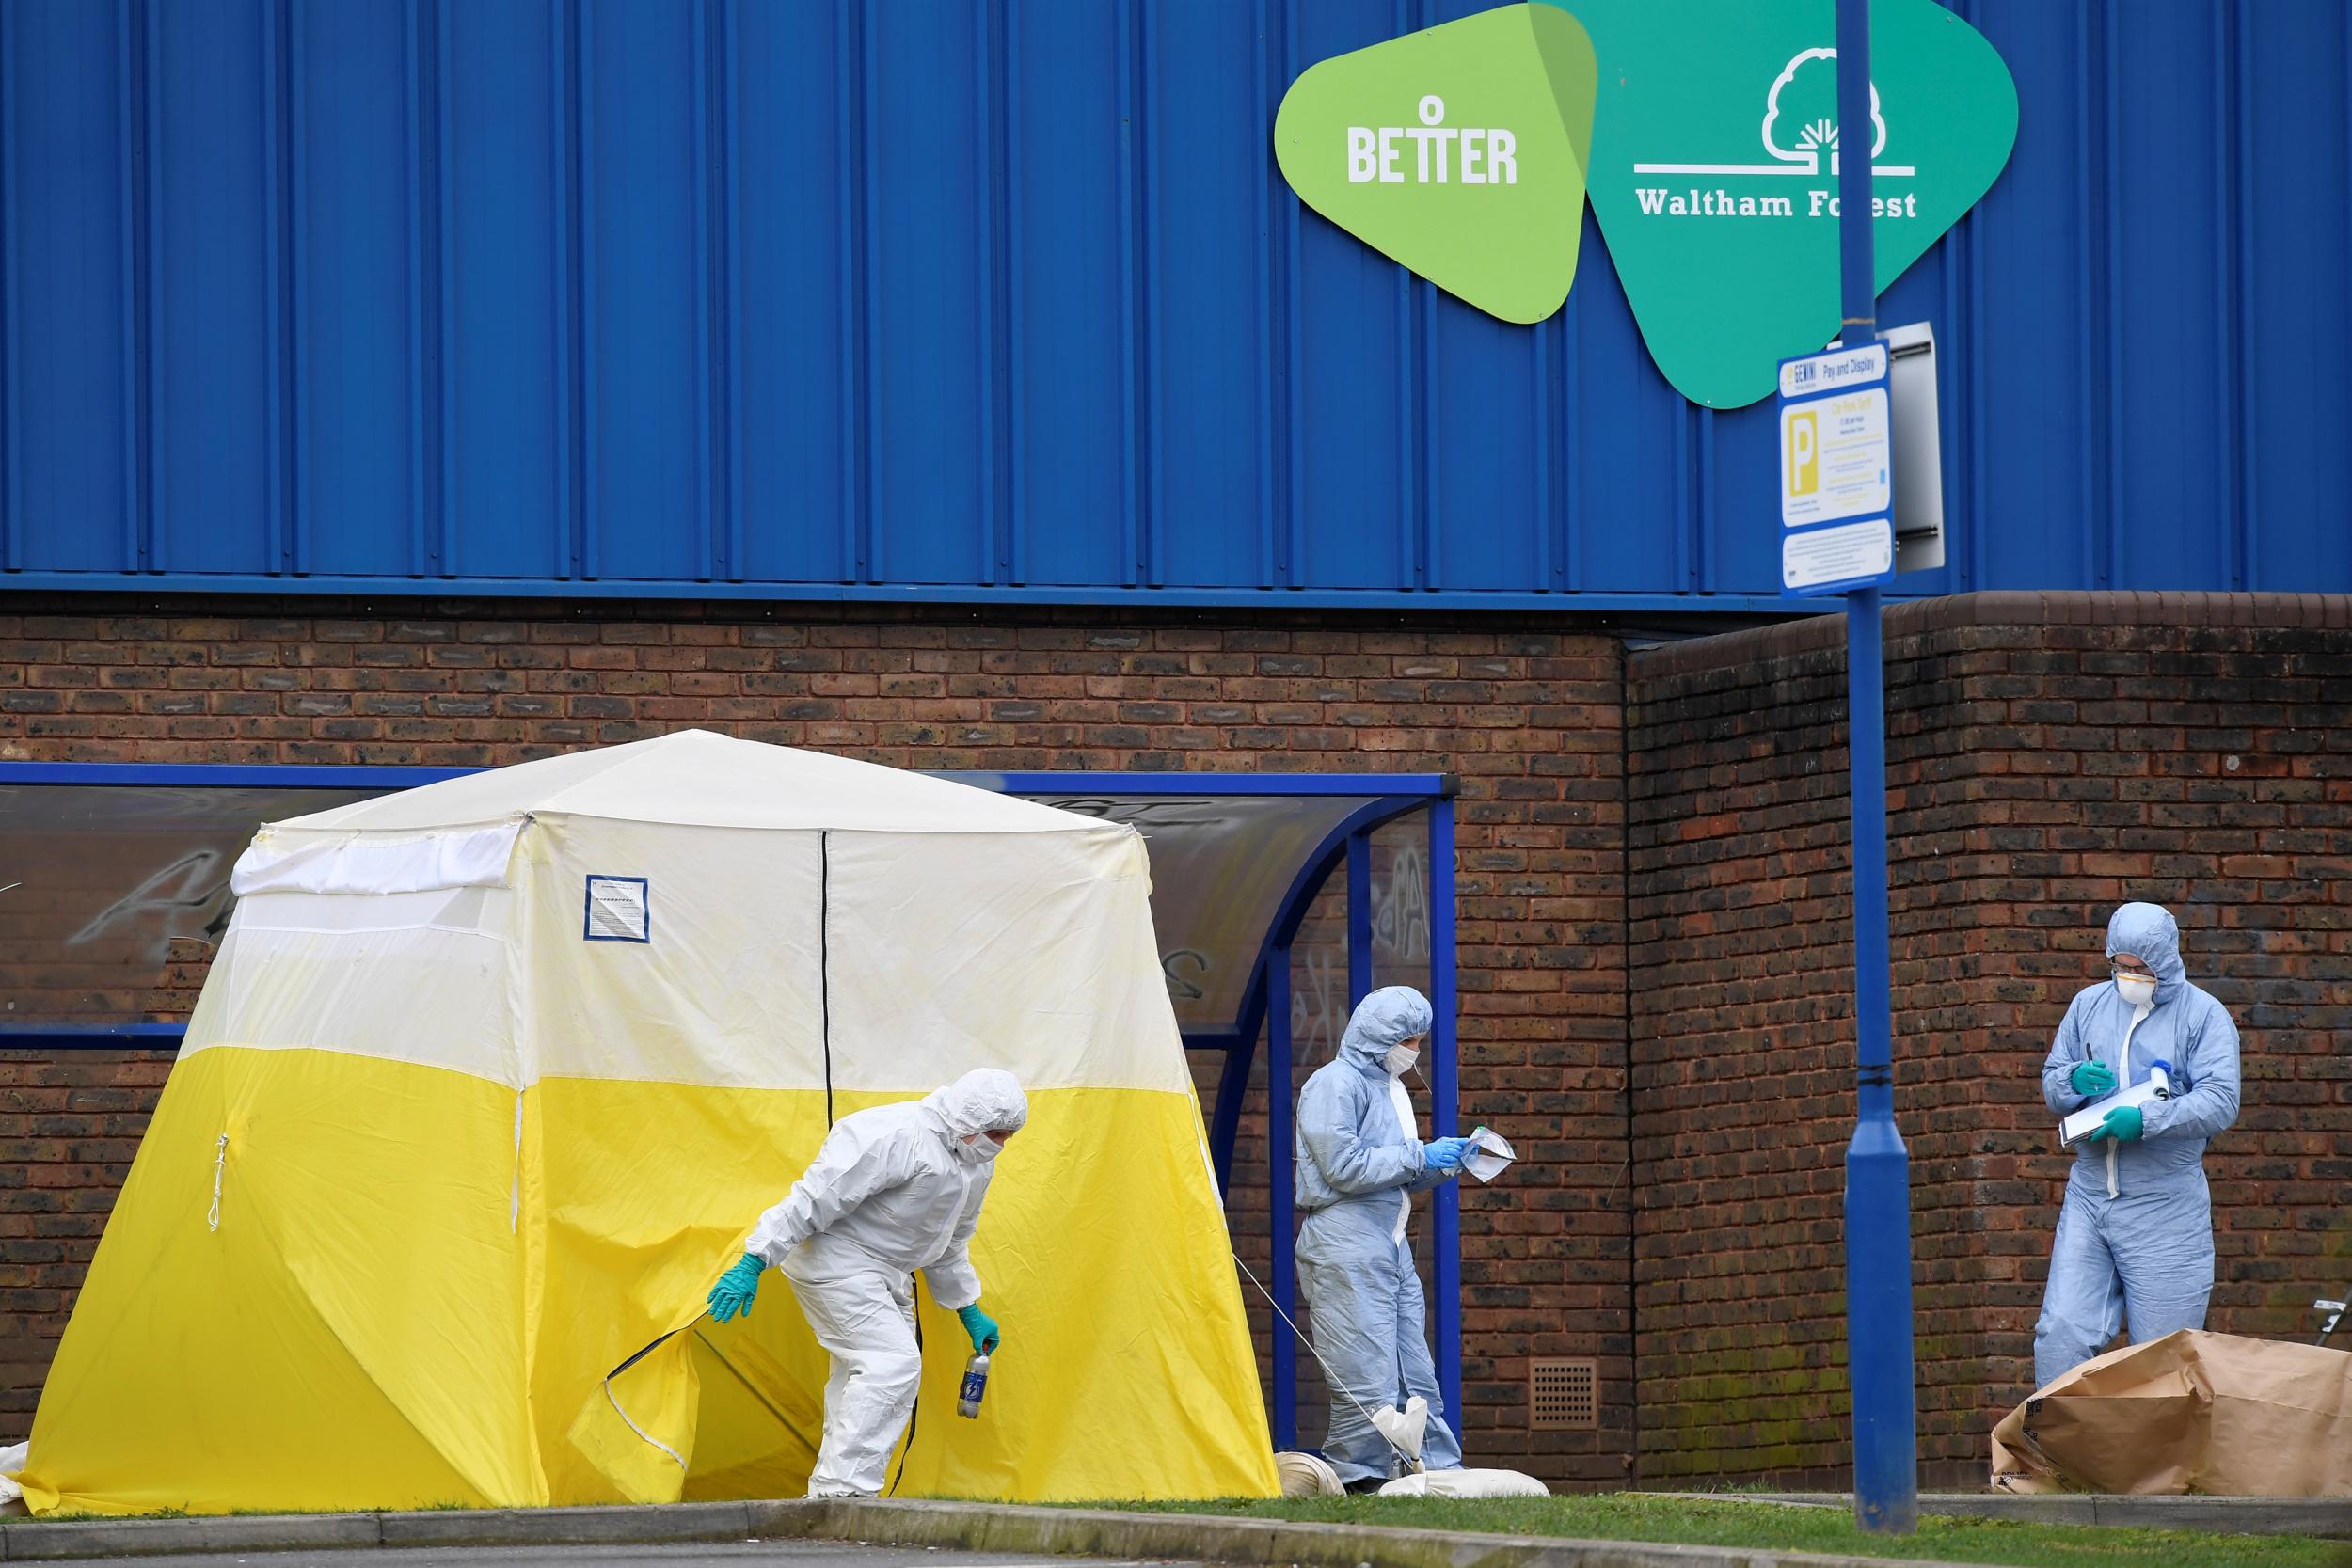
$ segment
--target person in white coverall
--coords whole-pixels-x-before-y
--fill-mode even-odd
[[[1027,1119],[1025,1096],[1010,1072],[979,1069],[918,1101],[872,1108],[846,1117],[831,1130],[812,1164],[783,1200],[764,1213],[744,1244],[744,1252],[708,1294],[711,1315],[723,1323],[738,1310],[749,1313],[762,1272],[772,1263],[787,1274],[815,1337],[831,1356],[822,1441],[807,1489],[810,1497],[877,1496],[883,1487],[888,1458],[914,1405],[920,1371],[912,1288],[914,1271],[921,1270],[936,1302],[958,1314],[977,1351],[994,1351],[999,1328],[977,1306],[983,1288],[967,1254],[999,1148]]]
[[[1333,1387],[1324,1456],[1349,1490],[1375,1490],[1390,1475],[1390,1445],[1366,1416],[1384,1404],[1402,1411],[1415,1395],[1427,1401],[1428,1418],[1421,1457],[1427,1470],[1459,1469],[1462,1460],[1424,1333],[1424,1298],[1407,1233],[1412,1196],[1458,1176],[1473,1140],[1464,1136],[1420,1141],[1400,1076],[1416,1059],[1434,1023],[1431,1004],[1409,987],[1373,990],[1354,1011],[1335,1056],[1310,1077],[1299,1098],[1295,1144],[1296,1206],[1306,1213],[1296,1243],[1297,1275],[1307,1298],[1315,1352],[1331,1373]]]

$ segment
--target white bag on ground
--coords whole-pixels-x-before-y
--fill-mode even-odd
[[[1548,1489],[1540,1481],[1521,1473],[1506,1470],[1455,1468],[1414,1473],[1388,1482],[1379,1488],[1379,1496],[1425,1496],[1453,1498],[1471,1498],[1549,1496]],[[1428,1403],[1422,1397],[1411,1397],[1403,1413],[1387,1404],[1370,1414],[1375,1427],[1412,1461],[1419,1464],[1428,1418]]]
[[[1287,1498],[1344,1495],[1345,1491],[1333,1467],[1319,1455],[1306,1451],[1289,1450],[1276,1453],[1275,1462],[1283,1497]]]
[[[1419,1473],[1390,1481],[1379,1488],[1379,1495],[1404,1497],[1422,1496],[1463,1499],[1549,1496],[1549,1490],[1541,1481],[1522,1473],[1506,1470],[1460,1468]]]

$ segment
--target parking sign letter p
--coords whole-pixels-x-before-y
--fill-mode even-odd
[[[1792,415],[1787,421],[1787,451],[1784,455],[1788,496],[1797,497],[1813,494],[1818,487],[1818,417],[1812,410]]]

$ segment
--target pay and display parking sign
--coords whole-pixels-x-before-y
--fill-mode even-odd
[[[1892,430],[1887,388],[1889,357],[1885,343],[1876,341],[1782,361],[1779,377],[1783,592],[1791,595],[1827,594],[1884,582],[1894,572]]]

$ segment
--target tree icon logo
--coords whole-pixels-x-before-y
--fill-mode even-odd
[[[1780,172],[1819,175],[1822,150],[1829,152],[1828,173],[1836,175],[1839,131],[1836,119],[1836,49],[1815,48],[1801,52],[1785,65],[1768,90],[1761,134],[1766,151],[1793,166]],[[1892,168],[1875,164],[1886,144],[1888,133],[1875,82],[1870,90],[1872,135],[1870,152],[1876,173],[1894,175],[1913,173],[1910,168]],[[1790,95],[1788,110],[1783,107],[1784,95]],[[1788,121],[1794,121],[1794,135],[1790,137]],[[1797,85],[1801,75],[1806,79],[1803,87]]]
[[[1838,173],[1839,127],[1836,119],[1835,48],[1819,47],[1803,50],[1788,60],[1767,88],[1760,134],[1764,149],[1776,161],[1764,164],[1713,164],[1634,163],[1636,174],[1672,175],[1820,177],[1824,171],[1833,176]],[[1872,174],[1877,177],[1906,178],[1916,174],[1915,166],[1877,163],[1888,140],[1888,130],[1875,81],[1870,89]]]

